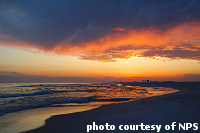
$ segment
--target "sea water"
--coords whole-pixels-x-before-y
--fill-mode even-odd
[[[98,84],[96,83],[78,83],[80,84],[74,83],[0,83],[0,116],[5,115],[5,114],[22,110],[31,109],[42,107],[63,106],[72,106],[74,105],[78,106],[90,104],[97,104],[101,103],[103,104],[121,102],[142,98],[151,96],[162,91],[167,91],[167,89],[159,88],[142,87],[136,86],[126,86],[121,84],[111,83]]]
[[[90,110],[106,104],[126,102],[131,100],[135,100],[147,97],[156,96],[171,93],[175,91],[174,89],[163,87],[150,87],[130,86],[114,83],[106,83],[102,84],[92,83],[83,84],[71,83],[1,83],[0,86],[0,133],[16,133],[26,131],[37,128],[44,125],[47,119],[54,115],[66,114],[84,111]]]

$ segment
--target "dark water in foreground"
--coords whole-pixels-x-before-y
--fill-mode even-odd
[[[93,104],[97,104],[102,103],[102,104],[128,101],[156,95],[160,95],[164,93],[167,93],[173,89],[161,87],[147,87],[131,86],[127,86],[120,84],[111,83],[101,84],[91,84],[59,83],[5,83],[7,84],[1,83],[0,86],[0,116],[8,113],[23,110],[36,108],[41,107],[64,106],[71,106],[76,104],[76,106],[82,105]]]

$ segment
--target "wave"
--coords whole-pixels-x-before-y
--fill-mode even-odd
[[[133,99],[131,98],[113,98],[109,99],[92,99],[92,102],[119,102],[122,101],[120,102],[124,101],[128,101]]]
[[[83,103],[88,103],[92,101],[92,99],[95,99],[100,96],[90,96],[88,97],[68,97],[67,99],[63,98],[56,99],[54,98],[50,98],[50,99],[39,102],[36,103],[38,104],[35,104],[30,102],[29,104],[25,103],[26,105],[26,106],[18,104],[18,105],[17,109],[16,106],[11,106],[7,107],[5,106],[2,108],[0,108],[0,116],[5,115],[5,114],[18,111],[23,110],[38,108],[47,107],[57,106],[56,104],[74,103],[82,104]],[[25,99],[27,100],[29,100],[29,98]],[[3,96],[1,95],[0,95],[1,98]],[[11,95],[14,97],[16,96]],[[27,103],[28,102],[30,101],[27,101]],[[32,92],[31,94],[33,94]],[[22,101],[24,102],[26,101],[24,101]]]
[[[35,85],[26,85],[14,86],[17,87],[84,87],[82,86],[88,87],[92,87],[90,86],[97,87],[102,87],[99,85],[100,86],[96,86],[88,84],[37,84]]]
[[[51,90],[52,92],[57,93],[71,92],[87,92],[89,93],[92,92],[90,93],[94,92],[99,91],[101,90],[91,89],[85,89],[83,90]]]
[[[13,97],[17,97],[30,96],[43,95],[47,94],[51,94],[53,92],[46,90],[40,90],[42,91],[32,93],[28,93],[16,94],[2,94],[1,93],[0,98],[6,98]]]
[[[92,93],[98,91],[94,89],[88,89],[90,90],[85,89],[87,90],[42,90],[37,92],[31,93],[26,93],[12,94],[0,94],[0,98],[4,98],[15,97],[20,97],[29,96],[42,95],[56,93],[62,93],[77,92],[85,92]]]

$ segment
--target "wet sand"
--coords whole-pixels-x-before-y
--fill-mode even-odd
[[[99,125],[104,125],[107,123],[115,125],[117,127],[122,124],[127,125],[133,125],[142,123],[147,124],[162,124],[160,125],[170,124],[173,122],[184,123],[188,122],[195,123],[200,123],[200,84],[198,83],[193,84],[171,83],[167,83],[163,84],[153,84],[143,85],[150,86],[162,86],[166,87],[167,86],[180,91],[170,94],[165,95],[146,98],[135,101],[117,104],[106,105],[92,110],[70,114],[58,115],[53,116],[46,120],[46,124],[39,128],[26,132],[27,133],[57,133],[55,132],[64,133],[87,133],[87,125],[91,125],[93,121],[94,122]],[[137,132],[137,131],[120,131],[117,129],[114,131],[91,131],[91,133],[102,132],[100,133],[109,132],[115,133],[122,132]],[[160,132],[181,133],[185,131],[169,131],[161,130]],[[200,130],[194,131],[190,130],[186,132],[193,132],[198,133]],[[143,131],[149,133],[154,131]],[[138,131],[140,133],[144,132],[142,131]],[[134,84],[129,83],[130,85]]]
[[[16,133],[33,129],[38,128],[44,125],[45,124],[45,120],[54,115],[58,115],[71,113],[84,111],[93,109],[99,107],[97,106],[68,106],[66,107],[49,107],[32,109],[16,112],[14,113],[10,113],[0,117],[0,133]]]

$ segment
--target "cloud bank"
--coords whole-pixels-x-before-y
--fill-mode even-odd
[[[30,75],[17,72],[0,71],[0,83],[53,83],[83,83],[100,82],[102,83],[107,82],[124,81],[141,81],[143,79],[147,79],[144,77],[127,77],[123,78],[111,77],[66,77],[58,77],[48,76],[34,75]]]
[[[99,82],[97,83],[114,82],[118,81],[121,82],[130,82],[137,81],[141,82],[142,80],[146,80],[148,79],[152,81],[157,81],[155,80],[162,81],[169,81],[174,80],[172,81],[191,82],[200,82],[200,74],[187,74],[181,75],[177,77],[155,78],[157,77],[117,77],[56,77],[48,76],[34,75],[30,75],[17,72],[12,72],[0,71],[0,83],[53,83],[84,83]]]
[[[39,1],[31,0],[26,1],[22,0],[2,0],[0,6],[0,45],[7,45],[37,49],[43,51],[66,55],[75,55],[80,57],[80,59],[91,60],[96,60],[104,62],[116,61],[116,59],[126,59],[134,56],[143,57],[166,57],[172,59],[185,59],[200,60],[200,0],[170,0],[166,1],[156,0],[103,0],[89,0],[85,1],[79,0],[59,0],[55,2],[54,0],[43,0]]]

